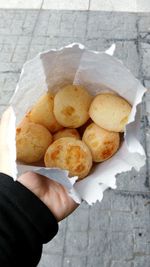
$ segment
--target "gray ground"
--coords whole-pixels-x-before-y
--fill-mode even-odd
[[[146,150],[147,158],[146,166],[138,173],[134,171],[127,173],[118,176],[117,183],[118,187],[117,190],[106,190],[103,201],[90,207],[84,203],[79,209],[67,219],[60,223],[60,229],[58,235],[48,244],[44,246],[43,255],[39,267],[139,267],[150,267],[150,180],[149,176],[150,166],[150,129],[149,125],[150,121],[150,91],[148,91],[144,100],[142,108],[141,123],[141,141]],[[114,12],[89,11],[56,11],[47,10],[43,11],[21,10],[0,10],[0,113],[4,110],[15,88],[23,63],[27,60],[35,56],[38,52],[52,48],[57,48],[72,42],[81,42],[91,49],[103,50],[115,41],[117,48],[115,54],[118,58],[122,59],[125,65],[148,87],[150,87],[150,31],[150,13],[142,14]]]

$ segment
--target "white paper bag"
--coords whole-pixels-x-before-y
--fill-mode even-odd
[[[57,50],[51,50],[40,54],[35,58],[25,64],[22,70],[19,82],[17,85],[16,90],[10,102],[10,106],[3,115],[0,126],[0,148],[1,154],[0,167],[0,171],[4,171],[10,175],[15,179],[19,175],[24,172],[31,170],[48,177],[62,184],[66,187],[73,198],[79,203],[83,198],[90,204],[94,203],[98,200],[101,201],[104,191],[109,187],[116,188],[116,174],[131,170],[133,166],[138,172],[145,163],[145,153],[143,148],[139,141],[138,132],[140,121],[140,105],[143,95],[147,91],[143,86],[119,60],[112,56],[114,49],[114,44],[110,49],[105,52],[100,52],[88,50],[81,44],[72,44]],[[37,100],[42,95],[48,90],[56,93],[63,86],[70,83],[83,85],[88,90],[90,94],[95,95],[103,91],[114,91],[128,101],[132,105],[132,109],[124,135],[124,140],[118,152],[111,158],[104,162],[94,166],[89,176],[82,180],[76,183],[77,177],[68,178],[68,172],[55,168],[54,169],[16,164],[15,159],[16,155],[15,140],[15,128],[18,123]]]

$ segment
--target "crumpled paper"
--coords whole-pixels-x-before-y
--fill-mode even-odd
[[[138,131],[140,122],[140,105],[143,96],[146,90],[143,86],[122,63],[121,61],[112,56],[115,48],[114,43],[107,51],[103,52],[93,51],[86,49],[83,45],[74,43],[57,50],[52,50],[41,53],[32,60],[25,63],[21,73],[20,79],[10,103],[10,107],[5,112],[2,117],[0,127],[0,151],[2,151],[0,163],[0,170],[12,176],[15,180],[20,174],[30,170],[48,177],[62,184],[67,188],[69,193],[75,201],[80,203],[82,200],[86,200],[89,205],[94,204],[97,200],[101,201],[103,197],[103,192],[109,187],[116,188],[116,175],[130,170],[134,167],[138,172],[145,163],[146,158],[144,150],[139,141]],[[115,92],[127,100],[132,106],[132,110],[124,134],[124,139],[118,152],[111,158],[104,162],[94,166],[89,176],[82,180],[76,183],[77,177],[68,178],[68,171],[64,171],[56,168],[47,168],[24,165],[16,162],[15,128],[18,123],[37,100],[42,95],[48,90],[56,93],[59,90],[65,85],[70,84],[82,84],[90,94],[95,95],[103,91],[111,91]]]

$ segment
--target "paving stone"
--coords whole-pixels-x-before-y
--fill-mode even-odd
[[[111,231],[131,232],[134,226],[133,223],[133,217],[131,213],[126,212],[122,212],[116,211],[118,212],[112,211],[110,215],[110,227]]]
[[[117,193],[117,192],[115,189],[113,196],[112,194],[111,203],[111,207],[112,211],[119,211],[130,212],[132,210],[133,202],[133,197],[129,195],[130,196],[124,195],[120,194],[122,193]]]
[[[11,35],[0,35],[2,38],[1,37],[1,41],[4,45],[3,44],[3,48],[5,52],[9,52],[11,49],[12,51],[13,52],[16,45],[18,41],[19,36],[10,34]]]
[[[3,45],[4,44],[0,43],[0,53],[2,51]]]
[[[54,49],[55,47],[55,49],[59,48],[63,46],[69,45],[71,43],[80,43],[84,44],[84,37],[60,37],[50,36],[52,37],[47,37],[46,40],[45,45],[45,49],[48,50],[52,48]]]
[[[66,227],[67,219],[62,220],[64,221],[59,222],[59,230],[56,236],[48,243],[43,246],[43,253],[48,254],[52,253],[52,254],[56,253],[60,253],[61,254],[63,252],[64,248],[64,244],[66,231]]]
[[[31,46],[38,45],[44,45],[46,41],[46,37],[44,36],[34,36],[31,41]]]
[[[99,204],[99,208],[96,206],[91,207],[89,211],[89,227],[90,231],[91,229],[99,231],[100,230],[107,230],[110,226],[110,213],[105,210],[101,210]]]
[[[146,146],[146,151],[147,161],[147,165],[149,166],[150,159],[150,146],[149,141]],[[147,142],[149,140],[150,136],[150,131],[148,131],[146,132],[146,136]],[[149,176],[150,168],[150,167],[149,167],[148,168],[148,172],[147,170],[148,174]]]
[[[145,95],[145,105],[147,120],[147,125],[149,129],[150,127],[150,89],[149,87]]]
[[[14,49],[15,48],[11,48],[13,47],[7,44],[3,44],[0,50],[0,62],[8,63],[11,62],[12,57]]]
[[[108,257],[106,258],[102,256],[104,255],[97,256],[99,257],[95,256],[93,258],[90,254],[88,257],[88,258],[86,267],[107,267],[111,265],[109,265],[110,261]]]
[[[14,16],[15,10],[11,9],[0,9],[0,19],[4,20],[8,18],[12,19]]]
[[[150,197],[150,196],[149,192],[147,195],[142,194],[136,195],[133,197],[133,211],[140,211],[146,209],[144,210],[149,211],[149,205],[148,205]]]
[[[87,232],[83,232],[67,231],[66,233],[65,250],[65,255],[70,256],[85,256],[87,254],[88,238],[88,234]]]
[[[37,22],[35,26],[34,32],[34,36],[43,36],[47,35],[47,31],[49,20],[50,15],[51,15],[50,11],[44,11],[42,10],[39,15]],[[56,17],[56,22],[57,20],[57,15]]]
[[[0,71],[0,87],[1,91],[4,90],[4,87],[7,76],[5,73],[1,73]]]
[[[148,87],[150,90],[150,80],[144,80],[144,83],[147,89]],[[148,91],[149,91],[149,90],[148,89]]]
[[[138,255],[140,254],[141,255],[150,255],[150,244],[148,243],[143,242],[141,241],[137,241],[134,247],[134,253]]]
[[[4,81],[0,81],[0,89],[3,90],[4,86]]]
[[[15,73],[11,74],[7,74],[7,76],[5,80],[5,82],[3,86],[3,90],[4,92],[6,91],[10,91],[14,92],[15,89],[19,78],[19,73]]]
[[[11,91],[7,91],[3,92],[5,91],[0,91],[0,105],[8,105],[9,102],[13,94],[13,92]]]
[[[53,266],[58,267],[62,266],[61,265],[62,259],[62,255],[57,254],[55,255],[52,254],[50,258],[49,255],[43,254],[43,255],[39,264],[38,267],[55,267]]]
[[[130,172],[128,172],[117,175],[117,190],[121,190],[137,192],[147,192],[149,190],[146,183],[146,176],[147,178],[146,170],[146,166],[142,167],[141,170],[137,173],[134,169]]]
[[[59,253],[61,254],[63,250],[64,244],[65,232],[65,228],[60,230],[59,228],[58,234],[53,238],[53,240],[45,245],[44,245],[43,249],[43,253],[47,254],[52,253]]]
[[[78,36],[82,37],[86,32],[87,13],[88,12],[80,12],[74,11],[72,12],[67,12],[63,14],[62,15],[60,23],[60,33],[58,33],[62,36],[74,36],[72,37]]]
[[[63,267],[81,267],[86,266],[86,257],[81,257],[75,256],[77,257],[65,257],[63,261]]]
[[[106,257],[110,255],[110,243],[107,232],[106,231],[94,230],[90,230],[89,233],[89,240],[88,249],[89,255],[93,255],[93,257],[94,259],[94,256],[98,256],[105,255]]]
[[[148,198],[147,198],[144,196],[135,196],[134,198],[134,202],[133,217],[133,221],[134,227],[139,227],[144,228],[148,230],[149,228],[149,224],[150,210],[149,205],[146,204],[149,203],[150,195],[150,193]]]
[[[22,27],[22,34],[24,35],[28,34],[26,35],[31,35],[33,32],[35,27],[36,19],[37,21],[38,11],[35,10],[35,11],[32,10],[31,12],[30,9],[27,13],[25,20]]]
[[[95,38],[91,38],[87,36],[86,35],[84,43],[88,49],[99,51],[104,51],[108,49],[114,42],[115,41],[111,40],[104,39],[100,37]]]
[[[19,62],[23,62],[23,64],[26,60],[28,52],[28,48],[29,49],[27,45],[23,45],[23,44],[21,45],[17,45],[15,49],[14,54],[12,58],[12,62],[17,62],[17,63]]]
[[[134,267],[149,267],[150,265],[150,256],[140,256],[135,258]]]
[[[23,64],[22,62],[20,63],[16,62],[18,63],[15,62],[15,63],[10,62],[12,63],[4,63],[0,62],[0,73],[20,73],[22,69]]]
[[[11,29],[12,21],[14,20],[14,16],[15,10],[13,13],[12,11],[10,12],[8,11],[7,13],[7,10],[0,10],[0,34],[10,34],[11,32],[10,27]]]
[[[2,52],[5,53],[10,54],[12,58],[12,54],[13,55],[16,45],[16,42],[13,43],[12,41],[11,43],[7,40],[6,42],[4,39],[4,43],[2,48]],[[6,62],[4,59],[3,62]]]
[[[27,60],[29,60],[33,58],[39,54],[40,52],[44,51],[44,46],[42,45],[33,45],[31,46],[30,46],[27,58]]]
[[[32,38],[31,36],[19,36],[18,38],[17,45],[27,45],[27,47],[30,43]]]
[[[24,10],[20,11],[15,11],[14,17],[12,21],[11,22],[9,29],[8,34],[18,35],[22,34],[23,30],[23,25],[27,15],[26,11],[22,11]]]
[[[71,15],[73,13],[69,11],[67,13],[65,12],[54,11],[52,14],[50,14],[48,25],[47,32],[47,34],[53,36],[53,35],[55,36],[59,36],[61,34],[62,36],[63,31],[62,29],[63,25],[66,26],[62,23],[64,22],[61,22],[62,16],[69,14]],[[68,28],[69,26],[71,30],[72,22],[71,24],[69,20],[69,23]],[[67,35],[67,37],[69,34],[69,36],[71,35],[68,30]],[[64,36],[66,35],[66,30],[64,35],[63,33],[63,37]],[[67,19],[66,17],[66,21],[67,23]],[[73,22],[73,19],[72,20]],[[72,30],[71,31],[72,33]]]
[[[139,31],[142,32],[146,32],[146,33],[150,32],[150,19],[149,14],[143,13],[145,14],[141,14],[139,17],[138,22]]]
[[[114,41],[116,45],[116,51],[115,49],[114,56],[115,56],[122,61],[127,68],[137,77],[138,77],[139,73],[139,69],[140,65],[139,56],[137,50],[137,46],[135,41]]]
[[[119,261],[113,261],[111,265],[111,267],[133,267],[133,262]]]
[[[136,18],[136,14],[122,13],[117,13],[116,11],[115,16],[113,12],[100,12],[92,11],[94,12],[90,12],[87,27],[87,37],[93,38],[97,38],[99,35],[103,40],[103,38],[110,39],[110,38],[114,40],[115,39],[132,39],[137,37]]]
[[[86,30],[87,12],[71,11],[53,11],[50,15],[48,23],[47,34],[52,36],[75,37],[83,37],[85,34]]]
[[[150,44],[146,43],[141,43],[141,48],[143,60],[142,68],[143,70],[143,75],[146,77],[150,77],[150,68],[149,64],[150,56]]]
[[[89,213],[88,209],[80,209],[80,206],[74,213],[70,215],[68,222],[68,230],[71,231],[87,231],[88,229],[88,221]],[[91,214],[90,215],[91,217]]]
[[[137,256],[138,254],[141,255],[150,255],[150,231],[146,231],[148,230],[141,228],[141,229],[139,228],[134,230],[134,252]]]
[[[112,232],[111,234],[110,232],[111,238],[111,247],[112,259],[115,260],[121,260],[119,259],[125,260],[129,260],[133,258],[133,247],[134,249],[133,237],[131,233],[116,232]]]
[[[9,53],[4,53],[2,50],[0,53],[0,61],[5,62],[10,62],[11,61],[12,53],[11,52]]]
[[[80,205],[80,209],[85,209],[89,210],[89,206],[86,201],[82,201]]]
[[[19,11],[15,11],[14,16],[10,23],[9,27],[7,31],[2,31],[2,29],[1,28],[0,33],[5,34],[21,35],[25,35],[26,34],[31,35],[34,29],[36,20],[37,19],[38,11],[33,11],[29,10],[27,11],[21,10],[17,10]]]

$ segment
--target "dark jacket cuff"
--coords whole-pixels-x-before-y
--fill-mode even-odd
[[[15,206],[18,210],[33,226],[37,231],[39,235],[41,238],[42,243],[46,243],[49,241],[57,234],[58,230],[58,225],[57,221],[54,216],[45,204],[35,195],[28,189],[20,183],[16,181],[15,183],[11,176],[1,173],[0,173],[1,187],[0,192],[3,187],[3,192],[9,196],[10,200]]]

